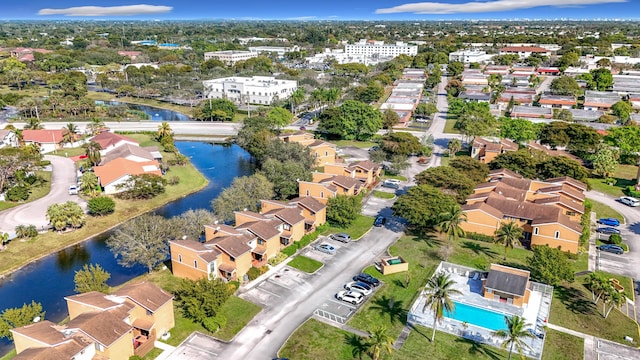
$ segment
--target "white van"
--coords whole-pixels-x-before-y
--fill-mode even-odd
[[[619,199],[620,202],[628,206],[632,207],[636,207],[640,206],[640,200],[635,198],[631,197],[624,196]]]
[[[400,185],[400,181],[396,179],[385,179],[382,186],[396,189],[399,189]]]

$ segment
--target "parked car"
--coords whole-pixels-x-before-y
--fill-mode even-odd
[[[373,146],[368,150],[369,152],[379,150],[379,146],[375,145],[376,146]]]
[[[620,234],[620,230],[612,227],[599,227],[596,231],[603,234]]]
[[[618,200],[622,203],[628,206],[632,207],[636,207],[640,206],[640,200],[632,197],[624,196],[625,197],[620,197]]]
[[[353,281],[355,282],[350,282],[345,284],[344,287],[347,291],[348,290],[359,292],[366,296],[370,295],[372,292],[372,288],[370,285],[363,282],[357,281]]]
[[[598,247],[598,249],[602,251],[609,252],[617,254],[622,254],[624,253],[624,249],[621,247],[616,245],[608,244],[603,244]]]
[[[386,218],[383,216],[377,216],[374,222],[374,226],[376,227],[380,227],[385,225],[386,221]]]
[[[353,281],[360,281],[373,286],[376,287],[380,285],[380,281],[374,277],[368,274],[362,273],[358,275],[357,275],[352,278]]]
[[[68,189],[68,193],[71,195],[78,195],[78,186],[74,184],[71,184]]]
[[[348,291],[344,290],[346,291],[341,291],[336,294],[336,298],[343,301],[350,303],[354,305],[360,304],[364,299],[364,295],[363,294],[359,292]]]
[[[343,233],[339,233],[335,234],[332,234],[330,237],[331,239],[345,243],[347,243],[351,241],[351,238],[349,234]]]
[[[599,224],[610,226],[619,226],[620,224],[619,220],[615,218],[602,218],[597,221],[598,225]]]
[[[382,185],[385,187],[397,189],[400,187],[400,180],[394,179],[385,179]]]
[[[325,243],[326,244],[321,244],[316,246],[315,249],[318,251],[323,252],[328,254],[333,255],[336,253],[336,248],[330,245]]]

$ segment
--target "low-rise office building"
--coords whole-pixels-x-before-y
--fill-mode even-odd
[[[237,103],[248,104],[253,104],[270,105],[275,101],[286,99],[298,88],[297,81],[276,79],[275,77],[259,76],[254,76],[250,78],[246,77],[229,77],[203,81],[204,91],[204,97],[213,99],[222,98],[228,99]]]
[[[204,56],[204,60],[207,61],[212,59],[216,59],[222,62],[226,65],[232,65],[240,61],[245,61],[249,59],[257,57],[258,53],[250,51],[228,50],[223,51],[205,52]]]

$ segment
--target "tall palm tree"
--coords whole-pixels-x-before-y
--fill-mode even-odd
[[[391,354],[392,350],[392,345],[395,340],[388,335],[385,326],[381,326],[376,328],[372,331],[368,340],[366,343],[367,353],[371,356],[372,360],[376,360],[380,359],[380,356],[383,350],[388,354]]]
[[[290,98],[291,108],[292,113],[295,115],[297,106],[304,101],[305,97],[305,92],[303,88],[298,88],[292,94]]]
[[[499,243],[504,246],[505,250],[504,257],[506,261],[508,249],[513,249],[515,243],[520,240],[523,236],[523,228],[513,221],[508,222],[510,223],[503,223],[497,231],[496,229],[495,238],[495,243]]]
[[[76,138],[76,136],[78,132],[78,126],[73,123],[68,123],[63,129],[63,143],[68,143],[70,144],[74,142]]]
[[[426,286],[425,292],[426,296],[423,312],[430,310],[434,313],[434,318],[433,331],[431,339],[432,343],[434,341],[437,324],[444,316],[445,311],[450,313],[454,311],[455,306],[451,298],[452,295],[461,294],[461,292],[453,288],[455,281],[451,280],[447,274],[435,274],[429,281]]]
[[[510,360],[514,346],[523,359],[525,358],[522,352],[524,348],[531,348],[523,341],[528,338],[534,338],[535,336],[526,329],[532,325],[526,323],[524,318],[516,315],[510,317],[506,316],[504,317],[507,328],[506,330],[503,329],[493,332],[493,335],[503,338],[502,348],[506,348],[509,347],[509,353],[508,360]]]
[[[439,215],[439,222],[437,226],[440,232],[446,234],[450,246],[452,240],[457,241],[461,236],[465,236],[465,231],[462,229],[461,224],[467,221],[467,216],[464,212],[459,206],[455,205],[456,206],[452,206],[444,212]]]
[[[101,146],[97,142],[91,141],[91,142],[85,145],[85,149],[88,160],[91,162],[92,166],[96,166],[100,163],[101,159],[101,153],[100,155]]]
[[[455,138],[454,139],[450,139],[448,145],[449,155],[452,159],[453,158],[455,157],[457,152],[461,150],[462,146],[462,144],[460,140]]]
[[[161,141],[165,139],[169,139],[173,136],[173,132],[168,122],[164,121],[158,127],[158,129],[156,135],[157,139]]]
[[[614,307],[620,307],[626,302],[626,298],[623,293],[620,292],[612,286],[607,286],[604,295],[604,307],[606,311],[603,314],[605,319],[606,319]],[[606,309],[607,305],[610,308]]]
[[[26,121],[24,128],[28,130],[39,130],[43,129],[43,127],[39,118],[33,117],[29,117]]]
[[[604,278],[600,275],[594,272],[589,274],[588,283],[589,288],[592,293],[592,300],[595,305],[598,301],[605,291],[607,287],[608,280]]]

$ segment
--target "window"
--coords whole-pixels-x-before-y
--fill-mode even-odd
[[[539,231],[539,228],[538,227],[534,227],[534,235],[538,235]]]
[[[182,257],[181,254],[178,254],[178,260],[181,264],[182,261]]]
[[[230,255],[230,260],[231,262],[235,262],[235,257],[231,257]]]
[[[325,151],[325,156],[328,156],[328,151]]]
[[[324,192],[321,192],[320,195],[321,198],[324,198]]]
[[[280,238],[280,240],[281,244],[287,246],[285,245],[289,245],[289,239],[285,238]]]
[[[259,245],[263,245],[265,242],[265,241],[261,239],[257,239],[259,240],[257,241]]]
[[[310,196],[310,192],[308,188],[306,191],[306,196]]]
[[[291,226],[290,225],[285,223],[284,225],[283,223],[283,225],[284,230],[288,230],[287,231],[291,229]]]
[[[198,265],[197,260],[194,260],[194,268],[198,268]]]
[[[559,231],[555,231],[554,236],[557,240],[558,239],[560,235],[560,232]]]

